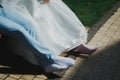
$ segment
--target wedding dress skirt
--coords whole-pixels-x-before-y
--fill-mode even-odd
[[[0,10],[0,32],[2,32],[16,38],[21,46],[23,45],[24,46],[24,50],[23,51],[27,50],[29,51],[25,51],[29,54],[31,51],[31,56],[34,56],[35,59],[33,60],[32,64],[39,62],[38,64],[42,64],[44,66],[43,67],[49,64],[60,63],[68,65],[64,67],[62,68],[67,68],[72,65],[73,65],[74,61],[73,61],[69,59],[65,59],[65,61],[60,58],[58,59],[61,59],[57,61],[58,57],[58,55],[62,53],[63,52],[68,51],[78,46],[82,43],[86,43],[87,41],[87,34],[86,30],[83,25],[72,11],[60,0],[49,0],[51,1],[47,4],[41,2],[43,1],[39,0],[0,0],[0,2],[3,7],[4,8]],[[28,60],[29,62],[29,59],[34,58],[32,57],[26,57]],[[25,57],[25,54],[23,54],[23,57]],[[16,49],[16,50],[20,51],[17,49]],[[37,59],[36,61],[34,60]]]

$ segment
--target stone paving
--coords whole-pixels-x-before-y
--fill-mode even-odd
[[[76,62],[74,66],[65,71],[54,73],[47,74],[41,69],[43,68],[39,68],[28,63],[24,60],[19,57],[14,55],[8,54],[9,52],[5,46],[0,47],[1,51],[2,49],[4,54],[3,53],[0,57],[0,80],[120,80],[120,6],[117,10],[100,28],[88,43],[88,45],[95,45],[99,46],[99,49],[91,55],[85,55],[81,54],[77,57],[76,58]],[[1,46],[3,44],[1,40],[0,42]]]
[[[66,71],[65,75],[62,76],[64,77],[60,80],[120,80],[120,6],[115,13],[105,22],[93,37],[88,43],[88,45],[95,45],[99,46],[99,49],[91,55],[87,58],[89,59],[82,59],[81,57],[77,57],[75,66],[74,66]]]

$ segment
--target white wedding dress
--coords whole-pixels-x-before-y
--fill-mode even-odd
[[[66,6],[62,0],[50,0],[50,2],[45,4],[42,0],[0,0],[0,2],[4,8],[4,9],[8,9],[16,13],[25,18],[25,19],[30,21],[33,25],[36,32],[36,36],[37,36],[35,39],[48,49],[53,52],[52,55],[58,55],[62,53],[63,52],[68,51],[78,46],[82,43],[86,43],[87,41],[87,32],[85,28],[78,18],[76,16],[72,11],[71,9]]]
[[[10,4],[11,9],[17,12],[21,15],[25,17],[27,19],[31,21],[35,26],[35,28],[37,32],[38,38],[44,46],[45,46],[54,52],[54,54],[58,55],[63,52],[70,49],[74,48],[82,43],[85,43],[87,40],[87,34],[85,29],[81,22],[80,22],[76,16],[63,2],[64,1],[58,0],[50,0],[50,3],[46,4],[43,4],[37,0],[3,0],[7,5],[5,3],[5,7],[9,7]]]

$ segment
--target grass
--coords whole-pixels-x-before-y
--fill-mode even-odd
[[[113,5],[114,4],[119,0],[63,0],[75,13],[81,21],[85,26],[89,26],[90,27],[94,24],[103,16],[108,12]]]

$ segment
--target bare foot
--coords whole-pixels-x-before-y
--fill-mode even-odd
[[[88,46],[84,44],[82,44],[75,49],[79,52],[80,52],[84,53],[89,54],[97,50],[99,48],[96,46]]]

